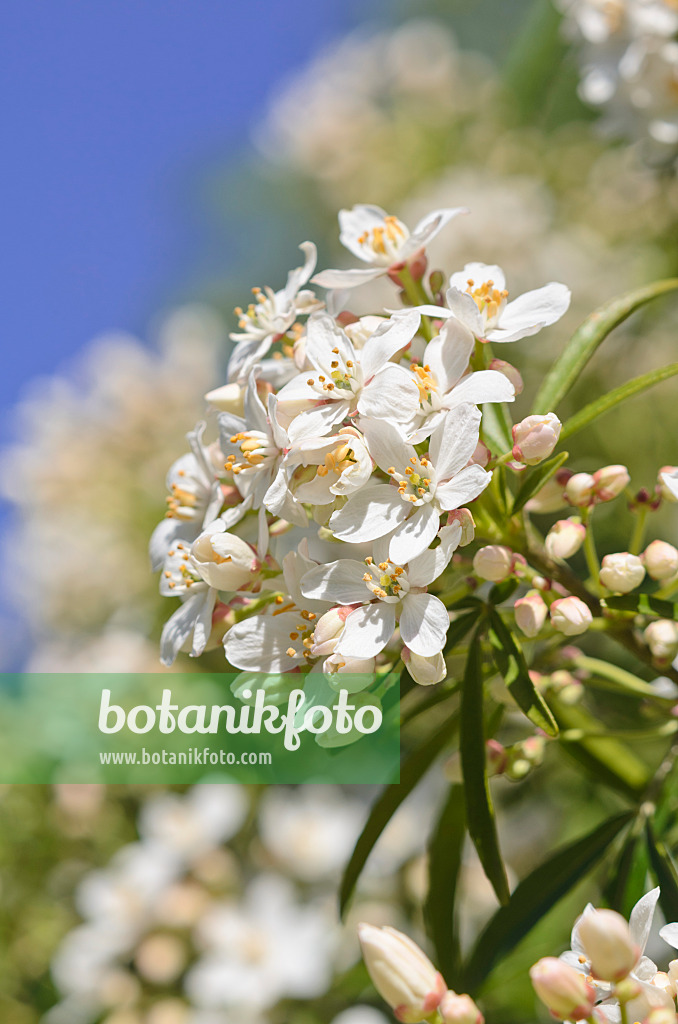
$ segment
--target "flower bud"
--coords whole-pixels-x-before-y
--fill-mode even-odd
[[[573,636],[586,632],[592,621],[592,614],[587,605],[577,597],[572,596],[554,601],[550,608],[550,615],[552,624],[555,629],[567,636]]]
[[[666,1006],[652,1008],[648,1014],[643,1020],[643,1024],[676,1024],[676,1014],[674,1008]]]
[[[404,1024],[417,1024],[436,1010],[447,990],[445,983],[441,975],[417,945],[405,935],[390,927],[376,927],[361,923],[358,927],[360,943],[365,964],[377,991],[392,1008],[397,1019]]]
[[[550,1011],[553,1016],[561,1020],[581,1020],[591,1016],[596,996],[594,989],[586,980],[585,976],[558,958],[547,957],[538,961],[530,970],[531,981],[537,995]]]
[[[354,609],[350,606],[337,606],[329,610],[319,617],[315,625],[313,637],[312,655],[317,656],[329,655],[334,652],[337,640],[343,631],[348,614]]]
[[[473,541],[475,536],[475,523],[471,512],[466,508],[462,508],[453,511],[448,514],[446,525],[449,526],[457,522],[461,524],[461,537],[459,542],[459,546],[465,546]]]
[[[651,578],[655,580],[666,580],[678,573],[678,550],[672,545],[660,540],[655,540],[648,545],[642,557],[646,569]]]
[[[580,507],[585,507],[594,503],[595,479],[591,474],[585,473],[578,473],[569,478],[565,487],[565,496],[571,504]]]
[[[510,381],[514,388],[516,396],[521,394],[524,386],[522,377],[517,368],[508,362],[498,358],[493,358],[489,364],[488,369],[502,373]]]
[[[675,987],[668,973],[659,970],[652,979],[651,984],[667,994],[673,999],[675,996]]]
[[[487,466],[491,457],[491,450],[481,441],[479,441],[470,459],[470,463],[479,465],[483,468]]]
[[[422,656],[411,651],[405,646],[402,652],[402,658],[413,680],[420,685],[432,685],[442,681],[447,676],[447,669],[442,651],[432,656]]]
[[[578,517],[572,517],[557,521],[550,530],[545,539],[545,548],[549,557],[563,560],[572,556],[579,550],[586,536],[586,528]]]
[[[641,951],[631,936],[628,922],[616,911],[604,909],[590,911],[581,916],[577,925],[578,935],[583,951],[590,963],[593,975],[603,981],[618,982],[627,977],[637,963]]]
[[[604,556],[600,573],[600,581],[607,589],[620,593],[628,593],[637,587],[643,580],[645,576],[645,569],[639,557],[626,552],[621,552]]]
[[[631,480],[627,468],[622,465],[616,464],[603,467],[594,473],[593,478],[595,482],[594,494],[597,501],[603,502],[610,501],[621,493]]]
[[[665,466],[660,469],[658,477],[658,487],[662,498],[667,501],[672,502],[678,502],[678,467],[672,466]]]
[[[231,383],[210,391],[205,396],[205,400],[220,411],[229,412],[235,415],[242,416],[244,409],[244,399],[245,389],[236,383]]]
[[[444,1024],[484,1024],[484,1017],[470,996],[466,994],[459,995],[450,990],[443,997],[438,1009]]]
[[[509,577],[512,573],[514,561],[513,553],[510,548],[500,545],[488,545],[479,549],[473,560],[473,568],[476,574],[482,579],[494,582],[499,582]]]
[[[645,642],[648,646],[653,656],[660,664],[670,664],[678,654],[678,624],[672,620],[660,619],[652,622],[647,626],[643,634]]]
[[[534,637],[539,633],[545,622],[548,612],[548,607],[537,590],[531,590],[526,595],[515,602],[514,613],[516,623],[520,630],[528,637]]]
[[[548,413],[544,415],[530,415],[514,426],[512,432],[513,442],[513,456],[517,461],[530,465],[536,465],[550,455],[556,446],[561,430],[561,422],[554,413]]]

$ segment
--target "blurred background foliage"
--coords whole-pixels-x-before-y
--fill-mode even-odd
[[[547,0],[396,0],[368,8],[368,18],[277,85],[237,158],[204,172],[197,183],[212,214],[212,245],[224,250],[223,271],[177,290],[181,307],[149,327],[152,344],[117,334],[95,342],[74,367],[45,382],[16,407],[16,440],[2,455],[0,486],[14,513],[4,538],[4,601],[28,626],[20,662],[30,670],[159,670],[155,647],[164,610],[146,562],[147,539],[162,511],[163,477],[201,411],[203,393],[222,382],[235,307],[255,284],[279,287],[305,238],[318,242],[320,267],[344,260],[335,228],[338,208],[358,202],[378,203],[410,223],[433,207],[467,205],[471,211],[432,245],[429,266],[450,273],[473,259],[502,264],[516,293],[558,279],[573,289],[572,309],[556,328],[515,345],[510,356],[524,374],[526,399],[517,401],[516,419],[571,332],[594,307],[638,285],[678,273],[678,184],[673,173],[648,166],[636,142],[602,137],[597,115],[579,99],[577,54],[561,34],[561,16]],[[353,933],[358,915],[423,936],[428,832],[446,787],[441,759],[378,844],[345,925],[338,923],[335,898],[338,879],[375,794],[344,789],[306,798],[299,790],[242,793],[243,810],[192,811],[191,793],[164,794],[137,788],[5,787],[0,794],[0,1018],[13,1024],[73,1024],[260,1024],[265,1021],[307,1024],[377,1024],[385,1019],[359,963]],[[547,747],[544,764],[519,785],[494,780],[504,854],[513,880],[524,877],[550,849],[584,834],[627,803],[614,789],[595,786]],[[668,382],[607,416],[572,440],[573,468],[592,472],[606,463],[627,463],[635,490],[654,487],[658,467],[676,461],[675,383]],[[590,878],[575,888],[499,965],[480,994],[486,1018],[497,1024],[517,1024],[538,1015],[526,970],[535,958],[566,946],[570,924],[587,898],[599,898],[622,847],[619,840]],[[563,408],[566,414],[624,380],[674,359],[678,310],[670,297],[636,314],[605,343]],[[461,944],[468,950],[497,903],[473,853],[464,849],[461,882]],[[599,509],[602,553],[625,548],[631,519],[619,503]],[[141,851],[158,867],[173,862],[165,884],[154,887],[118,853],[139,837]],[[261,898],[247,895],[260,878],[272,879],[278,925],[261,915]],[[670,779],[665,791],[666,834],[675,838],[678,795]],[[678,540],[675,511],[662,508],[651,533]],[[234,965],[251,982],[233,1003],[229,972]],[[639,852],[635,869],[636,887],[647,880],[647,852]],[[308,967],[285,981],[289,954]],[[286,951],[284,935],[297,929],[300,944]]]

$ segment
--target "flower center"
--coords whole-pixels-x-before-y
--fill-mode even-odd
[[[275,616],[283,613],[297,611],[299,619],[294,630],[289,633],[290,645],[285,652],[289,658],[303,659],[307,661],[315,660],[311,651],[314,643],[313,637],[315,628],[316,613],[303,609],[298,609],[292,600],[285,603],[285,598],[280,595],[275,598],[276,607],[271,615]]]
[[[202,503],[197,493],[187,487],[183,487],[176,483],[172,483],[171,488],[171,494],[166,497],[167,507],[166,518],[174,518],[186,521],[194,519],[201,510]]]
[[[377,262],[384,263],[389,265],[397,260],[403,244],[409,236],[407,228],[394,216],[386,216],[382,224],[366,230],[358,237],[358,242],[368,256],[371,262]]]
[[[358,377],[358,369],[352,359],[344,357],[336,346],[332,351],[333,358],[328,366],[323,366],[324,373],[319,374],[317,378],[308,378],[307,383],[308,387],[321,394],[323,398],[335,391],[335,397],[348,398],[347,392],[352,394],[359,390],[360,384]]]
[[[363,576],[368,589],[378,598],[387,603],[395,603],[401,600],[409,591],[410,587],[405,569],[389,560],[375,564],[372,557],[368,556],[365,560],[367,570]]]
[[[414,375],[414,380],[419,390],[419,399],[421,407],[426,411],[430,411],[430,407],[434,405],[438,390],[438,383],[428,364],[422,366],[413,361],[410,365]]]
[[[180,540],[168,553],[168,560],[163,574],[167,582],[167,587],[180,593],[194,584],[203,581],[191,564],[189,549]]]
[[[279,453],[279,449],[271,444],[271,438],[262,431],[249,431],[241,432],[230,437],[230,443],[238,446],[243,459],[236,461],[238,453],[230,453],[224,465],[226,470],[235,474],[251,469],[255,470],[262,466],[268,459],[275,458]]]
[[[486,324],[494,324],[505,307],[508,296],[508,290],[504,289],[500,290],[496,289],[492,280],[487,281],[476,287],[473,279],[468,279],[466,292],[472,297],[484,319]]]
[[[252,290],[254,301],[248,305],[246,310],[239,306],[235,308],[234,312],[239,319],[238,326],[243,330],[252,329],[270,331],[274,326],[273,322],[279,312],[277,307],[276,296],[272,289],[268,287],[264,290],[255,286]]]
[[[339,445],[325,456],[324,464],[317,466],[317,475],[324,477],[330,472],[339,476],[352,465],[356,463],[351,447],[347,442]]]
[[[422,454],[421,458],[413,455],[410,459],[410,465],[406,466],[403,475],[393,467],[389,467],[387,473],[398,485],[398,491],[402,499],[416,505],[422,505],[431,501],[433,497],[432,484],[432,465],[426,456]]]

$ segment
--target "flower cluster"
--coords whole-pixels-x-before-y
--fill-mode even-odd
[[[556,1019],[613,1022],[628,1020],[675,1024],[678,969],[678,960],[671,961],[666,972],[659,970],[653,961],[644,955],[660,890],[656,888],[640,899],[634,908],[628,923],[617,911],[595,908],[589,904],[577,921],[572,932],[571,949],[558,958],[546,957],[532,967],[530,974],[535,991]],[[678,949],[678,923],[663,926],[659,934],[668,945]]]
[[[580,90],[582,98],[593,105],[605,108],[609,130],[625,135],[646,140],[657,155],[671,159],[678,153],[678,103],[676,86],[678,82],[678,10],[671,0],[557,0],[567,17],[567,30],[582,41],[582,76]]]
[[[415,680],[435,683],[447,674],[443,655],[450,618],[445,604],[429,588],[441,578],[458,547],[474,539],[474,518],[467,507],[491,484],[490,449],[480,440],[481,404],[512,402],[521,377],[506,361],[486,358],[491,342],[505,344],[533,335],[559,319],[569,306],[569,289],[556,282],[511,299],[500,267],[471,262],[450,277],[446,289],[441,272],[431,275],[431,292],[424,285],[427,243],[464,209],[441,209],[424,218],[413,230],[375,206],[358,206],[340,213],[341,242],[364,264],[356,269],[324,271],[315,275],[315,247],[304,243],[305,264],[291,273],[282,291],[256,289],[248,309],[241,309],[226,384],[206,396],[218,413],[219,439],[207,444],[203,423],[189,436],[191,451],[173,464],[168,475],[168,513],[151,538],[151,559],[161,574],[161,593],[182,600],[162,631],[162,662],[171,664],[180,650],[196,656],[222,642],[230,666],[252,672],[367,673],[402,656]],[[530,417],[514,428],[513,465],[523,469],[547,457],[559,439],[557,417]],[[383,276],[394,283],[403,300],[403,307],[357,318],[349,309],[354,289]],[[310,283],[329,289],[323,300],[306,286]]]

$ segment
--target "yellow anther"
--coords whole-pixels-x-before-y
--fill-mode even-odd
[[[286,652],[288,656],[292,657],[296,656],[297,652],[296,651],[293,647],[289,647]]]

